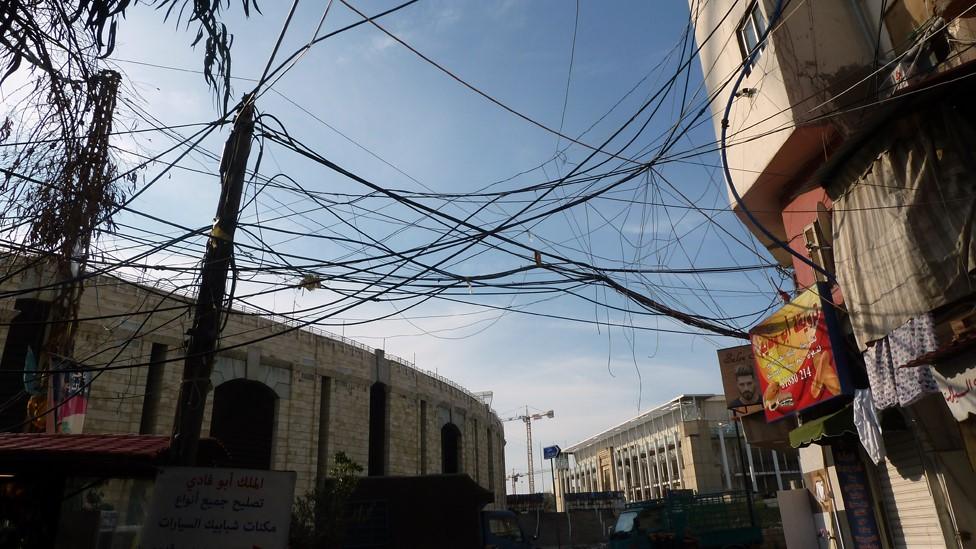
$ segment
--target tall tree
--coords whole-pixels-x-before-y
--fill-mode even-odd
[[[135,185],[135,172],[121,172],[109,152],[108,141],[120,75],[102,69],[102,60],[114,51],[118,25],[126,11],[139,3],[131,0],[0,0],[0,87],[17,87],[19,92],[4,91],[5,98],[17,97],[0,122],[0,233],[9,239],[22,239],[29,251],[42,257],[52,256],[58,287],[52,310],[52,322],[38,366],[45,371],[58,361],[71,359],[77,305],[83,291],[80,276],[91,245],[101,231],[112,228],[113,215]],[[219,18],[230,5],[230,0],[150,0],[147,4],[162,13],[163,22],[175,20],[177,26],[198,27],[191,46],[204,45],[204,78],[220,99],[226,111],[231,92],[230,81],[232,36]],[[33,396],[31,419],[43,420],[50,410],[43,395]],[[258,7],[255,0],[241,0],[245,16]]]

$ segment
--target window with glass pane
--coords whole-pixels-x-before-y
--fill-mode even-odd
[[[488,522],[489,524],[489,531],[493,536],[517,540],[521,540],[521,532],[517,524],[514,520],[505,518],[490,518]]]
[[[763,48],[759,41],[766,29],[766,22],[765,17],[757,0],[751,4],[739,28],[739,36],[740,48],[745,59],[748,59],[751,54],[757,49],[761,52]],[[755,56],[758,58],[759,54]]]

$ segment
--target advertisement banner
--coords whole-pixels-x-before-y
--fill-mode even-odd
[[[53,391],[56,408],[55,412],[56,432],[66,434],[83,434],[92,377],[91,372],[63,372],[53,375]],[[69,363],[69,367],[77,367],[76,363]]]
[[[851,439],[844,439],[832,445],[835,466],[839,487],[845,506],[855,548],[860,549],[879,549],[883,547],[874,511],[874,504],[865,467],[859,456],[856,443]]]
[[[141,547],[145,549],[161,549],[176,548],[199,549],[216,547],[239,548],[286,549],[297,473],[259,470],[176,467],[167,467],[158,473],[147,519],[142,531]]]
[[[836,324],[836,318],[831,305],[824,306],[821,295],[829,297],[830,293],[826,285],[821,284],[804,292],[750,331],[751,339],[766,420],[770,422],[784,418],[850,391],[842,352],[835,354],[834,349],[843,349]]]
[[[725,396],[728,408],[734,410],[738,416],[751,414],[762,410],[760,384],[755,369],[755,360],[751,344],[724,349],[717,351],[718,358]]]

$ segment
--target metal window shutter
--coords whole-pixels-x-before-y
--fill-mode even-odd
[[[917,446],[913,436],[908,432],[890,432],[884,434],[885,449],[888,456],[881,468],[879,476],[884,507],[892,539],[893,547],[897,549],[942,549],[946,547],[933,497],[928,485]]]

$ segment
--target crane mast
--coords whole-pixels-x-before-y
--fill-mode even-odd
[[[527,415],[528,413],[526,408],[526,416],[523,415],[526,429],[527,447],[528,479],[529,491],[530,494],[535,493],[534,478],[534,466],[533,451],[531,427],[531,418]]]
[[[525,414],[502,419],[502,421],[506,422],[518,420],[524,422],[526,430],[527,452],[527,472],[529,493],[535,493],[534,474],[533,446],[532,439],[532,429],[531,427],[532,421],[548,418],[553,418],[554,414],[553,409],[541,414],[529,414],[528,406],[525,406]],[[513,493],[514,491],[514,485],[519,475],[513,474],[512,480],[513,482]]]

